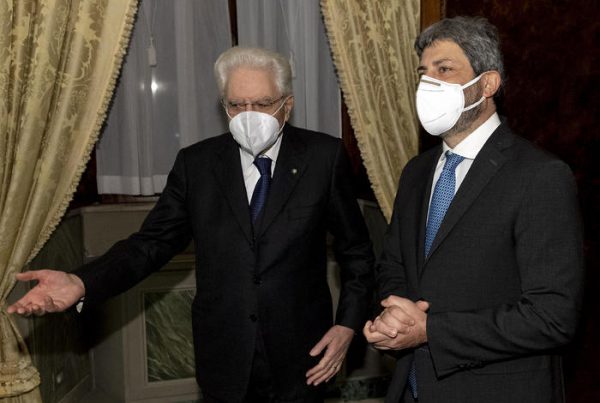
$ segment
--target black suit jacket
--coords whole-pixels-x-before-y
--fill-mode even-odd
[[[286,125],[267,201],[258,226],[252,227],[242,173],[238,146],[229,133],[197,143],[179,153],[160,199],[148,216],[139,232],[113,246],[104,256],[85,266],[76,273],[83,279],[86,290],[86,305],[92,305],[129,288],[162,266],[193,239],[196,253],[197,293],[192,307],[197,379],[204,393],[225,401],[239,401],[245,393],[249,378],[258,325],[262,333],[276,388],[282,396],[293,399],[306,393],[305,374],[320,358],[309,358],[309,351],[333,324],[331,298],[326,278],[327,247],[326,236],[328,230],[334,237],[333,249],[341,269],[341,293],[335,323],[360,330],[366,319],[370,291],[373,281],[371,244],[351,185],[349,164],[341,141],[327,135],[300,129]]]
[[[583,273],[582,243],[575,184],[569,167],[516,136],[503,123],[488,140],[476,158],[450,206],[434,241],[428,259],[424,257],[425,230],[434,171],[441,152],[441,146],[412,159],[404,169],[395,202],[393,217],[385,238],[383,254],[377,272],[381,298],[392,294],[429,301],[431,306],[427,321],[428,346],[401,353],[387,401],[397,402],[404,389],[410,362],[414,359],[416,364],[419,402],[548,402],[563,401],[562,378],[559,358],[554,350],[571,340],[581,308]]]

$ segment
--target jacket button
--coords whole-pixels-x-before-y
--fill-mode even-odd
[[[251,314],[250,316],[249,314],[249,318],[252,322],[256,322],[258,319],[257,315],[253,314]]]
[[[260,285],[262,282],[261,278],[258,276],[254,276],[253,279],[253,283],[257,285]]]

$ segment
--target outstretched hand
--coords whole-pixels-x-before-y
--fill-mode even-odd
[[[339,325],[333,326],[311,350],[309,354],[314,357],[320,354],[325,350],[324,355],[317,365],[309,370],[306,374],[307,380],[307,384],[316,386],[331,379],[340,369],[354,334],[353,330],[347,327]]]
[[[81,299],[85,294],[85,288],[82,280],[78,277],[72,274],[60,271],[48,270],[38,270],[15,274],[18,281],[38,281],[38,284],[27,293],[23,297],[7,308],[7,313],[15,313],[26,316],[33,314],[37,315],[41,315],[52,312],[60,312],[65,310]]]

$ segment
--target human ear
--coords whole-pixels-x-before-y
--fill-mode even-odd
[[[483,94],[484,97],[489,98],[493,97],[497,92],[499,88],[501,83],[501,79],[500,75],[498,71],[493,70],[485,73],[482,78]]]
[[[294,104],[294,99],[293,95],[288,97],[284,104],[284,108],[285,112],[284,121],[287,122],[291,114]]]

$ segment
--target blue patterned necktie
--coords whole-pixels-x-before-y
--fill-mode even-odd
[[[426,231],[425,246],[425,256],[428,257],[433,242],[455,193],[455,186],[456,182],[455,175],[455,169],[465,158],[448,150],[446,153],[446,161],[441,174],[435,186],[430,206]]]
[[[250,204],[250,211],[252,222],[255,222],[265,203],[270,185],[271,179],[271,166],[272,160],[267,157],[259,157],[255,159],[254,164],[258,169],[260,174],[260,177],[253,192]]]
[[[426,233],[425,246],[425,257],[429,255],[430,249],[448,208],[455,194],[455,186],[456,182],[455,175],[455,168],[464,160],[463,156],[446,151],[446,161],[441,174],[435,186],[429,211]],[[413,359],[408,376],[408,385],[414,399],[418,399],[415,361]]]

